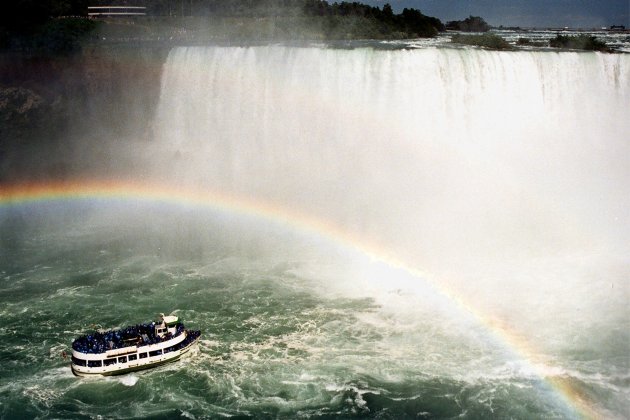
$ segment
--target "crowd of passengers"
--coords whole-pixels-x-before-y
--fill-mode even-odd
[[[72,348],[78,352],[97,354],[105,352],[109,350],[121,348],[134,345],[138,346],[142,346],[160,343],[180,334],[184,331],[184,326],[180,323],[176,323],[176,331],[174,335],[167,333],[162,337],[155,334],[156,324],[157,323],[153,322],[149,324],[140,324],[119,330],[111,330],[103,333],[99,332],[79,337],[73,341]]]
[[[187,346],[199,337],[201,333],[200,331],[189,330],[188,329],[186,338],[179,344],[175,346],[174,345],[174,350],[178,350]]]
[[[147,352],[142,353],[136,353],[118,357],[114,356],[104,360],[86,360],[72,356],[72,363],[79,366],[85,366],[93,368],[97,368],[114,365],[118,363],[125,363],[137,360],[138,358],[143,359],[147,359]],[[176,345],[165,348],[162,350],[157,350],[148,352],[148,357],[160,356],[171,352],[180,350],[188,346],[200,336],[200,331],[196,331],[188,330],[187,333],[186,338]]]

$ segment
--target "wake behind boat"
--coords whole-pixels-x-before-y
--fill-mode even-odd
[[[165,316],[161,313],[161,321],[147,324],[140,324],[117,330],[101,331],[79,337],[72,342],[72,361],[71,368],[74,375],[81,376],[104,375],[118,375],[138,370],[150,368],[177,360],[183,355],[187,353],[198,343],[200,336],[200,331],[187,330],[176,316]]]

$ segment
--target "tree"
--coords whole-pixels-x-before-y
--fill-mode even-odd
[[[394,14],[391,5],[388,3],[386,3],[383,7],[383,14],[387,17],[393,17]]]
[[[476,16],[470,16],[462,21],[451,21],[446,24],[446,29],[452,30],[456,30],[466,32],[487,32],[490,28],[483,18]]]

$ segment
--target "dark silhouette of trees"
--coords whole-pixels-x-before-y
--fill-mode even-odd
[[[382,11],[384,16],[389,17],[393,17],[394,14],[391,5],[388,3],[386,3],[383,7]]]
[[[416,9],[405,9],[397,15],[388,2],[381,8],[356,2],[330,2],[319,0],[11,0],[4,13],[0,15],[0,49],[30,50],[44,48],[53,51],[71,51],[77,47],[81,39],[85,39],[97,25],[73,21],[61,22],[57,17],[86,17],[88,5],[144,6],[148,16],[156,19],[188,17],[215,19],[240,19],[244,30],[252,32],[248,36],[255,37],[261,21],[274,22],[275,27],[287,34],[302,36],[314,36],[319,39],[385,39],[431,37],[444,30],[444,26],[438,18],[426,16]],[[178,21],[177,25],[185,28],[186,22]]]
[[[461,21],[449,21],[446,25],[446,29],[450,30],[454,30],[466,32],[487,32],[490,28],[483,18],[476,16],[471,16]]]
[[[515,48],[503,38],[493,33],[485,33],[483,34],[456,34],[452,37],[451,42],[464,45],[471,45],[494,50],[512,50]]]
[[[599,51],[610,52],[610,50],[605,43],[599,40],[594,36],[588,35],[582,35],[572,36],[557,34],[555,38],[551,39],[549,42],[550,47],[568,49],[592,51]]]

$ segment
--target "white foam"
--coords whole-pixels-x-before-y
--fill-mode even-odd
[[[131,387],[135,386],[139,379],[139,377],[134,374],[128,374],[120,377],[119,382],[120,380],[120,383],[126,386]]]

